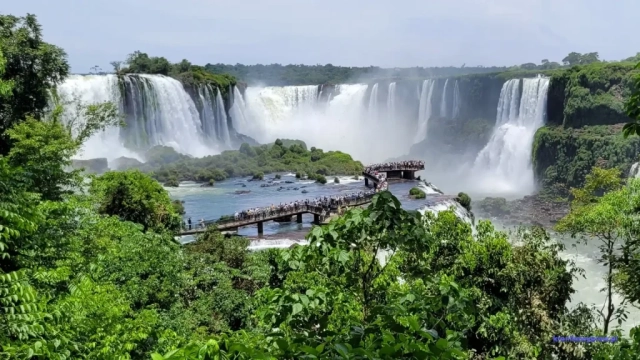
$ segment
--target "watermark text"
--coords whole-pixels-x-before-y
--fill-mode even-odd
[[[566,342],[587,343],[602,342],[613,343],[619,341],[617,336],[606,337],[592,336],[553,336],[553,342]]]

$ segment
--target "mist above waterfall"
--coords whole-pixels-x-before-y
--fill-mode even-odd
[[[364,162],[382,161],[390,156],[398,156],[409,152],[410,143],[406,140],[415,134],[415,117],[411,107],[398,100],[395,82],[383,86],[377,84],[360,84],[336,85],[331,93],[327,93],[318,86],[252,87],[247,88],[241,103],[236,92],[233,111],[233,124],[238,131],[264,143],[272,142],[278,138],[300,139],[314,146],[327,150],[338,150],[343,151]]]

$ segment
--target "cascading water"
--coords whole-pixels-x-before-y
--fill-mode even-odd
[[[387,105],[388,119],[392,121],[396,120],[395,119],[396,113],[396,84],[397,83],[393,82],[389,84],[388,89]]]
[[[336,150],[343,151],[364,162],[382,161],[392,156],[399,156],[409,151],[410,144],[405,140],[415,132],[415,122],[410,126],[404,122],[399,125],[390,115],[405,121],[407,110],[396,103],[395,86],[390,85],[391,90],[386,102],[378,102],[379,93],[375,84],[370,88],[365,84],[338,84],[333,91],[324,87],[323,91],[334,95],[328,99],[319,98],[320,86],[287,86],[283,87],[247,88],[243,97],[239,92],[234,92],[234,103],[231,110],[233,127],[239,132],[252,137],[262,143],[274,142],[277,138],[304,140],[309,146],[315,146],[327,150]]]
[[[432,98],[435,82],[434,80],[424,80],[422,87],[420,98],[419,108],[418,123],[418,129],[416,135],[414,139],[414,144],[421,142],[426,139],[427,133],[428,121],[432,114]]]
[[[495,129],[488,143],[478,155],[472,167],[473,183],[476,187],[475,191],[489,193],[528,194],[535,190],[535,186],[531,160],[531,155],[533,138],[537,129],[544,125],[546,114],[546,102],[549,79],[541,77],[522,80],[522,91],[520,95],[520,80],[509,80],[503,85],[499,100]]]
[[[224,107],[224,103],[219,90],[209,85],[197,86],[197,91],[201,106],[199,114],[203,132],[211,139],[223,145],[227,148],[231,148],[231,143],[227,121],[227,115]]]
[[[199,157],[214,154],[231,147],[231,142],[224,105],[220,92],[216,93],[213,87],[206,85],[195,86],[190,96],[179,81],[165,76],[140,74],[120,76],[111,75],[71,76],[57,87],[57,92],[65,108],[65,121],[69,122],[76,118],[81,122],[85,120],[78,117],[76,106],[92,104],[108,101],[118,105],[125,120],[126,126],[122,128],[109,128],[85,142],[80,158],[90,158],[105,157],[110,160],[123,156],[140,159],[142,153],[151,147],[158,145],[170,146],[182,153]]]
[[[458,80],[456,80],[454,86],[453,97],[452,114],[452,118],[456,119],[459,116],[461,104],[460,92],[459,87]]]
[[[127,128],[125,130],[127,134],[127,145],[142,149],[157,145],[171,146],[178,152],[199,157],[209,155],[215,152],[214,148],[205,144],[203,131],[201,127],[200,115],[195,104],[180,82],[172,78],[158,75],[144,75],[129,76],[129,86],[125,86],[125,108]]]
[[[74,133],[86,123],[79,106],[108,102],[121,105],[121,94],[119,89],[117,76],[113,75],[100,76],[96,75],[86,76],[71,75],[61,84],[57,88],[57,93],[64,110],[61,120],[73,128]],[[78,158],[85,159],[105,157],[110,160],[123,156],[140,159],[135,153],[126,149],[120,137],[120,128],[109,128],[94,135],[84,143]]]
[[[440,117],[445,118],[446,118],[448,114],[447,109],[447,92],[449,81],[449,79],[446,79],[443,89],[441,100],[440,109]]]
[[[632,165],[628,175],[629,178],[640,178],[640,163],[637,162],[633,164]]]
[[[224,102],[219,89],[217,89],[216,102],[216,116],[219,132],[219,139],[222,140],[226,147],[231,148],[231,142],[227,116],[225,109]]]
[[[378,112],[378,83],[375,83],[372,88],[369,99],[368,110],[370,121],[373,123],[377,123],[379,119]]]

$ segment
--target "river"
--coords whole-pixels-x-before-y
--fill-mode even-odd
[[[201,219],[210,220],[242,210],[319,197],[351,193],[365,190],[363,178],[356,180],[349,176],[339,176],[340,183],[333,183],[334,177],[327,177],[327,184],[322,185],[309,180],[298,180],[293,173],[280,173],[281,179],[276,181],[271,174],[264,179],[281,183],[275,186],[260,187],[268,181],[251,181],[247,178],[230,179],[216,183],[214,187],[201,187],[200,184],[185,182],[177,188],[167,188],[172,198],[184,201],[185,212],[184,219],[191,218],[194,225]],[[577,291],[572,300],[573,305],[580,301],[601,306],[605,299],[604,294],[599,291],[605,284],[602,277],[606,272],[605,268],[597,263],[598,251],[596,242],[585,245],[572,246],[574,241],[552,233],[552,237],[564,243],[567,248],[562,254],[562,258],[575,260],[577,266],[584,268],[586,278],[580,278],[574,282],[574,287]],[[281,223],[270,221],[264,223],[264,236],[257,238],[257,225],[243,227],[238,230],[239,235],[250,237],[252,241],[250,248],[254,250],[277,247],[288,247],[295,243],[302,244],[306,243],[305,236],[312,225],[313,216],[305,213],[302,224],[298,224],[294,221],[289,223]],[[401,202],[404,209],[416,210],[427,206],[437,211],[446,208],[431,199],[413,200],[408,197],[409,190],[416,185],[416,182],[389,183],[389,189]],[[626,335],[631,327],[640,324],[640,312],[636,309],[630,309],[629,317],[622,327]],[[193,241],[193,236],[184,236],[180,241],[184,243]],[[505,229],[498,220],[493,219],[496,228]],[[244,194],[236,194],[238,190],[251,191]],[[621,301],[621,297],[613,297],[618,305]],[[279,191],[280,186],[285,189]]]

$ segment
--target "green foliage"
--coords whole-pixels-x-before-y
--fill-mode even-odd
[[[137,170],[129,170],[121,172],[110,171],[92,180],[89,192],[95,197],[99,205],[99,213],[118,217],[124,221],[131,221],[142,225],[145,231],[150,230],[161,232],[166,230],[171,231],[177,231],[180,227],[182,221],[175,211],[168,194],[161,185],[148,176]]]
[[[606,335],[610,331],[609,327],[614,318],[626,318],[624,307],[617,309],[613,303],[614,283],[617,277],[618,284],[633,301],[638,301],[640,293],[635,293],[636,285],[628,286],[630,277],[636,277],[635,267],[622,265],[634,263],[628,259],[635,257],[637,253],[633,247],[637,240],[640,229],[632,219],[640,206],[640,197],[637,193],[640,189],[640,183],[634,181],[627,187],[621,187],[617,170],[606,170],[594,168],[581,189],[572,189],[574,199],[571,204],[571,212],[556,225],[556,229],[561,232],[570,234],[574,237],[580,235],[579,241],[597,243],[600,254],[597,261],[606,268],[605,282],[606,306],[599,312],[603,325],[602,332]]]
[[[278,64],[262,65],[246,65],[240,64],[230,65],[217,63],[205,65],[205,69],[217,74],[222,73],[230,74],[235,77],[249,83],[267,84],[273,86],[300,85],[336,84],[360,82],[364,80],[371,81],[378,81],[382,79],[413,78],[422,78],[449,77],[467,74],[474,74],[497,73],[509,69],[505,67],[464,67],[441,67],[423,68],[419,67],[409,68],[394,68],[386,69],[374,66],[366,67],[343,67],[330,64],[322,65],[282,65]],[[537,68],[552,68],[549,62],[544,63]],[[517,65],[514,69],[520,69]]]
[[[568,309],[577,269],[559,255],[563,249],[540,228],[520,229],[511,235],[495,230],[489,222],[480,222],[474,230],[450,210],[436,214],[405,211],[389,191],[379,192],[366,209],[355,208],[324,226],[313,227],[307,238],[311,245],[249,253],[247,238],[226,237],[211,227],[186,246],[177,245],[171,232],[179,227],[182,202],[172,202],[159,183],[139,171],[111,172],[88,179],[78,172],[64,172],[83,140],[115,118],[106,104],[86,133],[59,124],[60,107],[48,122],[9,117],[12,150],[0,158],[0,358],[17,359],[348,359],[638,359],[640,341],[638,328],[617,344],[558,344],[550,342],[551,336],[609,333],[610,329],[596,330],[593,315],[584,306]],[[595,169],[581,190],[575,190],[571,213],[557,227],[567,233],[595,235],[601,242],[601,261],[611,269],[606,277],[609,300],[614,289],[636,307],[639,301],[640,251],[637,213],[640,208],[640,182],[632,181],[621,187],[616,170]],[[185,159],[159,147],[157,163],[177,162],[164,166],[166,179],[183,174],[205,181],[219,177],[290,170],[319,179],[331,174],[360,174],[363,165],[343,153],[324,151],[281,140],[277,144],[249,147],[202,159]],[[17,44],[28,45],[23,58],[16,50],[9,59],[13,83],[0,79],[1,93],[49,66],[29,67],[15,60],[30,57],[43,44],[28,37],[40,37],[34,17],[24,19],[34,31],[19,30],[13,39],[16,18],[2,15],[0,46],[3,53]],[[187,60],[175,65],[146,57],[149,71],[192,70]],[[33,108],[34,100],[15,97],[8,104],[13,109]],[[91,180],[88,196],[83,193],[84,180]],[[611,304],[601,314],[609,324]],[[469,205],[468,195],[458,194],[459,202]],[[614,308],[615,317],[625,312]]]
[[[264,180],[264,173],[259,171],[253,173],[252,178],[254,180]]]
[[[34,15],[30,14],[24,17],[18,17],[11,15],[0,15],[0,51],[4,57],[4,71],[0,71],[0,80],[12,82],[11,101],[0,101],[0,134],[4,134],[12,125],[23,120],[29,115],[39,119],[43,117],[49,96],[49,91],[57,84],[61,83],[69,72],[69,66],[66,59],[66,53],[59,47],[44,42],[41,27]],[[10,147],[7,139],[3,136],[0,140],[0,154],[6,154]]]
[[[575,66],[569,69],[554,72],[551,77],[549,89],[548,122],[552,124],[578,128],[587,125],[610,125],[629,122],[629,118],[624,110],[625,101],[630,97],[633,87],[633,79],[638,73],[633,64],[627,63],[604,63],[599,62],[587,65]]]
[[[207,84],[219,89],[225,100],[228,96],[229,88],[237,83],[235,78],[227,73],[212,72],[201,66],[193,65],[185,59],[178,63],[172,64],[164,57],[155,57],[139,51],[136,51],[128,55],[126,62],[126,67],[120,69],[121,63],[116,61],[117,65],[116,73],[120,74],[157,74],[174,77],[182,83],[185,87],[189,88],[198,85]]]
[[[363,167],[359,161],[355,161],[347,154],[337,151],[324,152],[320,149],[314,148],[305,151],[306,145],[290,140],[280,140],[283,145],[274,144],[257,146],[253,147],[246,143],[242,144],[239,150],[226,151],[221,154],[197,159],[184,157],[180,160],[167,163],[158,167],[150,166],[143,169],[153,171],[153,177],[162,182],[175,178],[182,181],[191,181],[208,182],[210,178],[220,182],[229,177],[262,175],[254,179],[263,179],[265,174],[276,172],[295,171],[300,175],[304,172],[315,178],[316,174],[325,175],[349,175],[362,173]],[[293,142],[288,148],[284,144],[288,141]]]
[[[165,181],[163,185],[166,187],[179,187],[180,183],[180,182],[177,178],[173,177],[175,178],[170,178],[166,181]]]
[[[456,200],[456,201],[466,209],[469,211],[471,211],[471,198],[465,193],[461,192],[457,195]]]
[[[29,117],[27,120],[17,124],[6,132],[8,136],[14,144],[7,158],[11,166],[29,169],[25,174],[24,179],[26,185],[33,192],[41,194],[42,198],[46,200],[60,200],[63,194],[69,194],[71,189],[78,185],[80,180],[77,171],[65,171],[71,164],[70,158],[79,150],[79,143],[73,140],[63,126],[56,122],[41,122]]]
[[[509,207],[505,198],[498,197],[494,198],[492,197],[488,197],[476,203],[474,203],[479,210],[485,213],[490,216],[502,216],[508,213]]]
[[[621,174],[627,174],[633,163],[637,161],[637,155],[640,151],[640,139],[636,138],[625,139],[620,132],[620,126],[591,126],[578,129],[567,129],[560,127],[550,127],[544,126],[537,131],[534,140],[532,153],[534,172],[544,191],[550,191],[561,196],[568,196],[570,187],[580,187],[593,167],[612,168],[617,168]]]
[[[583,54],[575,52],[572,52],[566,56],[562,61],[565,65],[573,66],[576,65],[584,65],[599,62],[599,56],[598,52],[587,53]]]
[[[309,180],[314,180],[318,183],[323,185],[327,183],[327,181],[326,177],[321,174],[317,174],[309,174],[308,177]]]
[[[623,135],[626,137],[633,134],[640,135],[640,72],[634,76],[633,83],[633,91],[631,95],[625,104],[625,110],[628,117],[632,119],[632,121],[626,124],[623,128]],[[640,69],[640,60],[635,60],[638,61],[635,69]]]
[[[426,194],[424,191],[417,187],[414,187],[410,189],[409,194],[411,196],[415,199],[422,199],[426,198]]]

